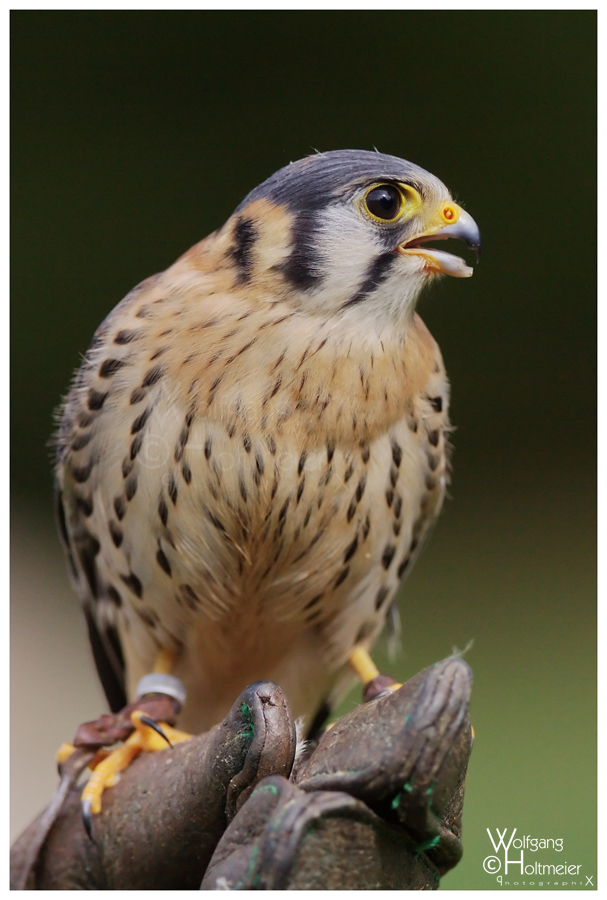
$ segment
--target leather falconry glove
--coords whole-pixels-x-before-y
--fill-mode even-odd
[[[472,740],[468,711],[472,678],[467,664],[453,656],[417,674],[398,690],[355,708],[307,746],[294,764],[296,740],[293,720],[282,690],[270,683],[253,684],[239,696],[225,720],[204,734],[157,754],[142,754],[108,792],[90,840],[82,825],[78,788],[72,788],[34,860],[30,855],[42,817],[34,822],[14,844],[11,861],[12,887],[43,890],[296,889],[433,889],[462,856],[461,825],[465,778]]]

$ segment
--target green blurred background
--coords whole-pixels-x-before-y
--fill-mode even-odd
[[[451,496],[438,526],[402,594],[403,652],[392,672],[404,677],[474,640],[467,658],[476,676],[472,712],[477,736],[468,779],[463,861],[443,882],[445,889],[498,887],[481,863],[492,850],[485,829],[518,827],[518,834],[564,839],[565,854],[547,854],[542,861],[582,864],[581,873],[595,873],[595,213],[595,12],[48,12],[12,12],[12,140],[13,820],[17,833],[47,800],[54,785],[53,749],[83,720],[99,714],[102,704],[52,520],[51,416],[97,325],[116,302],[145,277],[168,266],[183,251],[222,223],[248,191],[279,167],[316,149],[373,148],[410,159],[441,177],[474,216],[483,231],[484,258],[470,281],[444,281],[421,300],[421,313],[442,347],[453,387],[454,473]]]

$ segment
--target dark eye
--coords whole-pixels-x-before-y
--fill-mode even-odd
[[[388,222],[397,219],[403,207],[403,198],[401,193],[397,187],[390,185],[384,185],[373,188],[369,191],[365,198],[365,204],[368,211],[371,215],[383,221]]]

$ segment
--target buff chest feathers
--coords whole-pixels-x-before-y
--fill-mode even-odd
[[[330,708],[350,684],[349,657],[354,647],[370,648],[383,628],[392,600],[442,502],[447,472],[448,385],[439,348],[414,310],[421,288],[437,274],[471,275],[463,261],[428,244],[452,236],[480,248],[478,228],[438,179],[411,163],[377,153],[338,151],[311,157],[282,169],[249,195],[223,227],[192,248],[167,270],[136,287],[113,311],[99,329],[64,406],[58,447],[57,492],[60,527],[87,622],[98,669],[113,710],[124,705],[161,650],[169,649],[188,695],[179,724],[198,732],[219,721],[243,687],[261,678],[276,682],[285,690],[294,712],[310,725],[321,707]]]

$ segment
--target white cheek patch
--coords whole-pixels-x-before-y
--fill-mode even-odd
[[[395,253],[393,266],[387,277],[353,303],[348,303],[358,295],[368,279],[373,265],[378,258],[386,254],[386,247],[372,223],[366,221],[352,208],[346,205],[329,207],[323,211],[321,224],[315,235],[315,246],[319,257],[322,279],[317,289],[306,294],[305,305],[308,310],[315,309],[319,312],[339,312],[358,324],[362,330],[370,328],[374,331],[406,322],[413,311],[420,292],[429,279],[422,256],[405,256]]]
[[[393,269],[387,279],[359,303],[354,306],[362,320],[371,319],[379,326],[393,326],[408,321],[413,312],[420,293],[429,280],[423,261],[419,258],[406,260],[398,255]]]
[[[316,246],[321,262],[322,282],[314,297],[325,308],[337,309],[354,296],[366,279],[370,267],[376,258],[386,250],[375,236],[373,228],[359,218],[354,210],[346,206],[328,207],[322,214],[322,223],[316,234]]]

